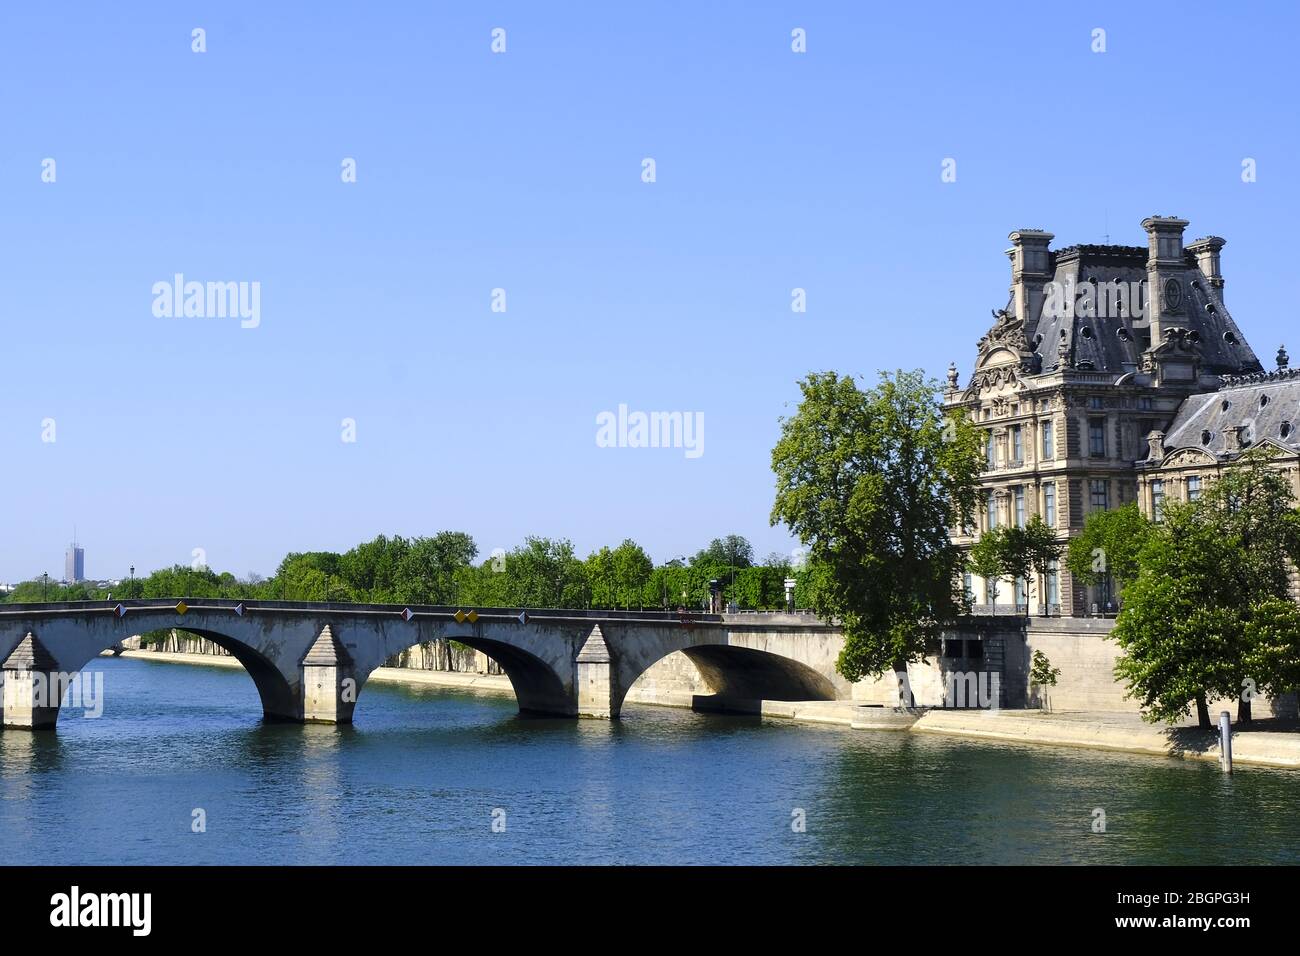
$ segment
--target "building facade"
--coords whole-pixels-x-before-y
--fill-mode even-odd
[[[1089,513],[1137,501],[1146,513],[1158,515],[1164,495],[1196,496],[1201,482],[1249,448],[1267,441],[1288,458],[1294,488],[1300,494],[1296,424],[1300,426],[1300,377],[1287,368],[1285,350],[1279,350],[1278,371],[1266,372],[1224,303],[1220,253],[1226,241],[1213,235],[1184,245],[1185,219],[1155,216],[1143,220],[1147,246],[1079,245],[1052,251],[1050,233],[1022,228],[1010,234],[1011,287],[1008,305],[993,312],[994,324],[980,342],[972,375],[963,388],[955,364],[949,367],[944,406],[968,415],[984,432],[986,466],[981,477],[981,504],[974,527],[953,530],[954,541],[968,547],[991,527],[1024,523],[1039,514],[1063,544],[1081,531]],[[1116,600],[1108,585],[1086,586],[1060,565],[1043,580],[988,582],[967,574],[966,587],[977,610],[1020,608],[1070,616],[1113,613]]]

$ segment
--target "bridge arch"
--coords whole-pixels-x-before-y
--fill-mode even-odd
[[[792,633],[789,628],[738,625],[734,627],[695,629],[687,627],[643,629],[641,641],[615,640],[608,642],[613,649],[610,689],[610,714],[618,715],[629,691],[640,677],[674,652],[681,652],[694,666],[708,689],[724,707],[727,700],[750,702],[758,700],[802,701],[847,699],[851,694],[850,686],[834,673],[834,654],[827,654],[825,637],[818,638],[817,654],[810,656],[807,633]]]
[[[102,615],[92,617],[36,618],[0,635],[0,652],[5,684],[10,685],[3,698],[3,725],[36,729],[55,727],[62,707],[63,690],[97,657],[136,634],[173,629],[205,638],[229,652],[251,678],[259,694],[265,720],[301,720],[297,688],[260,648],[237,635],[239,627],[214,627],[199,614],[196,620],[181,620],[174,611],[166,614],[140,613],[127,621]],[[107,703],[111,707],[111,688],[106,688]]]
[[[521,714],[570,714],[574,712],[571,687],[563,681],[555,665],[516,643],[501,639],[502,635],[492,635],[480,629],[467,629],[462,633],[439,634],[433,637],[423,633],[416,639],[387,647],[388,659],[414,646],[429,643],[433,640],[448,640],[463,644],[486,655],[497,663],[510,682]],[[366,672],[367,680],[374,668]]]
[[[297,720],[299,694],[276,666],[258,650],[222,632],[203,627],[179,627],[174,630],[204,638],[225,650],[240,663],[243,669],[255,684],[263,709],[263,718],[269,721],[290,721]]]

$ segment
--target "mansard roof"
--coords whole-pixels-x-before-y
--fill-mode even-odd
[[[1164,445],[1170,451],[1180,448],[1199,448],[1216,455],[1238,455],[1242,449],[1230,446],[1231,428],[1242,428],[1241,436],[1252,448],[1265,440],[1293,451],[1300,451],[1300,369],[1280,369],[1273,372],[1223,378],[1224,386],[1215,392],[1191,395],[1182,402],[1167,430]]]
[[[1064,343],[1067,364],[1076,368],[1121,373],[1139,368],[1142,352],[1151,347],[1148,319],[1129,310],[1119,314],[1104,314],[1118,310],[1096,309],[1097,315],[1055,314],[1047,307],[1048,297],[1041,297],[1035,313],[1024,323],[1030,347],[1038,356],[1044,373],[1059,367],[1059,348]],[[1208,279],[1199,269],[1194,255],[1185,252],[1183,292],[1186,299],[1180,314],[1163,316],[1163,328],[1187,328],[1189,340],[1198,346],[1205,371],[1221,375],[1258,371],[1263,367]],[[1094,290],[1110,288],[1110,283],[1123,283],[1145,295],[1148,253],[1145,247],[1112,245],[1075,245],[1051,253],[1052,280],[1062,288],[1078,291],[1088,282]]]

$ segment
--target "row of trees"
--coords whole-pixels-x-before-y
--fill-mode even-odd
[[[990,582],[990,597],[996,609],[997,582],[1004,578],[1024,580],[1027,587],[1043,587],[1043,583],[1064,550],[1055,533],[1038,515],[1033,515],[1024,526],[1003,526],[991,529],[983,533],[967,554],[966,569]],[[1046,615],[1048,605],[1044,599],[1043,609]],[[1026,601],[1026,616],[1030,606]]]
[[[739,534],[716,539],[691,558],[681,557],[659,566],[632,539],[579,558],[568,540],[531,537],[513,550],[493,554],[480,561],[478,547],[467,533],[446,530],[430,537],[381,536],[343,552],[308,552],[287,554],[271,578],[250,575],[244,578],[202,567],[175,566],[120,583],[110,591],[83,584],[64,586],[33,580],[17,586],[6,599],[12,603],[103,599],[110,594],[119,598],[221,597],[250,599],[523,607],[607,608],[699,608],[708,598],[710,581],[718,580],[726,600],[746,609],[775,609],[785,606],[784,578],[805,576],[788,557],[775,552],[757,566],[752,545]]]
[[[1210,727],[1209,700],[1237,698],[1239,721],[1251,720],[1251,699],[1262,694],[1275,696],[1300,687],[1300,609],[1291,597],[1290,573],[1300,561],[1300,516],[1287,480],[1270,466],[1267,455],[1259,451],[1228,470],[1195,502],[1165,504],[1161,522],[1148,522],[1135,505],[1091,515],[1082,534],[1071,542],[1067,565],[1073,573],[1093,584],[1108,574],[1120,590],[1121,609],[1112,635],[1124,652],[1115,669],[1151,721],[1184,719],[1194,706],[1200,726]]]

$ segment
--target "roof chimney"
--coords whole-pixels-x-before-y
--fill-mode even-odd
[[[1230,452],[1246,450],[1250,445],[1247,428],[1243,425],[1228,425],[1221,429],[1224,436],[1225,451]]]
[[[1152,216],[1143,220],[1141,224],[1148,234],[1149,248],[1147,267],[1148,275],[1147,302],[1152,347],[1163,341],[1163,328],[1177,325],[1179,318],[1186,313],[1186,293],[1181,282],[1186,268],[1183,256],[1183,231],[1189,222],[1175,217]]]
[[[1227,241],[1217,236],[1208,236],[1196,240],[1187,246],[1187,250],[1195,255],[1199,269],[1206,277],[1221,299],[1224,282],[1221,272],[1220,259],[1220,251]]]
[[[1038,229],[1020,229],[1010,233],[1009,238],[1014,245],[1005,252],[1012,262],[1012,280],[1011,291],[1015,315],[1023,322],[1028,333],[1029,323],[1037,321],[1045,292],[1044,285],[1052,276],[1051,255],[1049,249],[1053,234]]]

